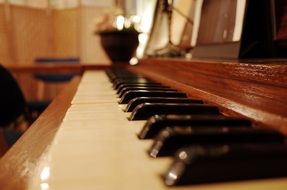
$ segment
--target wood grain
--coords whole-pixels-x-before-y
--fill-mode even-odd
[[[192,97],[201,98],[207,102],[221,107],[223,111],[229,114],[236,114],[249,118],[261,126],[274,128],[287,136],[287,102],[286,98],[287,92],[287,67],[286,63],[279,62],[257,63],[247,63],[215,61],[204,61],[196,60],[192,61],[171,59],[145,59],[136,67],[130,69],[144,74],[154,79],[178,89],[187,92]]]

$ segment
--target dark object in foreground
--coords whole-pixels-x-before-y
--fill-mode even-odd
[[[176,153],[174,160],[164,177],[165,184],[169,186],[194,184],[210,182],[215,182],[236,180],[255,179],[287,176],[287,167],[286,163],[287,155],[287,147],[283,144],[243,144],[239,145],[204,146],[192,146],[181,149]]]
[[[284,143],[284,137],[282,134],[272,130],[262,129],[249,128],[245,127],[236,128],[224,127],[206,127],[202,128],[194,127],[180,127],[172,126],[168,127],[161,131],[155,139],[149,151],[149,155],[154,158],[164,156],[170,156],[174,154],[177,150],[185,146],[193,145],[197,144],[206,145],[223,144],[258,143]]]

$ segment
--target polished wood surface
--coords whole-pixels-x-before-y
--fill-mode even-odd
[[[227,114],[234,114],[249,118],[259,125],[273,128],[287,135],[287,99],[285,98],[287,94],[287,61],[269,61],[264,62],[260,61],[254,62],[225,61],[195,60],[191,61],[174,59],[145,59],[136,67],[130,69],[139,73],[143,73],[149,77],[183,91],[188,92],[193,97],[201,98],[210,103],[217,105]]]
[[[80,77],[75,77],[63,92],[57,97],[38,119],[27,131],[0,160],[0,185],[1,189],[9,189],[13,190],[22,189],[27,189],[29,181],[34,172],[37,165],[41,160],[41,158],[45,152],[48,148],[54,137],[70,104],[80,80]]]

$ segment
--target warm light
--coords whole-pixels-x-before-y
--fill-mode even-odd
[[[131,64],[129,65],[134,65],[138,64],[138,59],[136,57],[132,57],[129,62]]]
[[[123,30],[125,23],[125,18],[122,16],[117,16],[116,19],[116,28],[119,30]]]
[[[40,179],[43,181],[47,180],[49,178],[50,174],[50,168],[48,167],[44,167],[40,175]]]
[[[137,49],[137,55],[140,59],[141,58],[144,52],[145,48],[145,44],[147,43],[148,39],[148,35],[144,33],[140,33],[142,34],[139,34],[138,39],[139,37],[139,45]]]
[[[41,190],[48,190],[49,188],[49,184],[47,183],[41,183],[40,186],[41,186]]]
[[[179,158],[182,159],[186,159],[187,157],[187,153],[185,151],[181,151],[179,154]]]
[[[140,16],[134,15],[130,17],[131,22],[138,24],[139,24],[141,20]]]
[[[130,28],[132,24],[133,23],[129,20],[126,20],[124,24],[125,29],[126,28]]]
[[[139,35],[139,43],[146,43],[148,39],[148,35],[143,33],[142,33],[140,34]]]

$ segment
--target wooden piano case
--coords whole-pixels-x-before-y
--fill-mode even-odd
[[[287,103],[286,99],[287,91],[287,68],[286,61],[277,61],[267,60],[248,63],[250,62],[230,61],[192,60],[176,59],[160,59],[143,59],[139,65],[130,69],[148,76],[160,82],[165,83],[177,89],[187,92],[192,97],[201,98],[207,102],[221,107],[222,111],[228,115],[240,115],[251,119],[260,126],[270,127],[280,131],[287,136]]]

